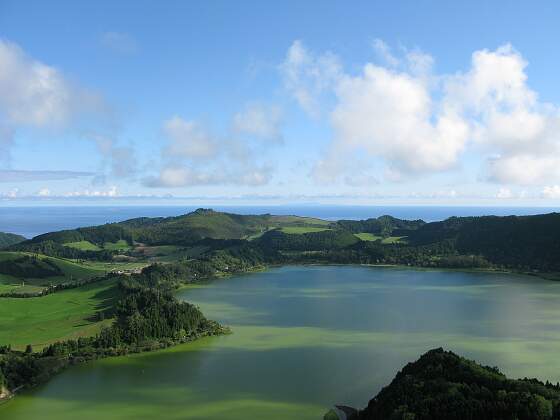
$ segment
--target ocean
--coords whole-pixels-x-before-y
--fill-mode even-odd
[[[0,232],[16,233],[30,238],[43,233],[86,226],[90,226],[121,221],[138,217],[165,217],[181,215],[195,210],[198,206],[157,205],[141,206],[30,206],[20,207],[10,206],[0,207]],[[211,206],[215,210],[244,214],[259,214],[296,215],[314,217],[330,220],[349,219],[363,219],[388,215],[404,219],[422,219],[429,222],[445,219],[452,216],[513,215],[531,215],[559,211],[559,207],[490,207],[428,206],[381,206],[307,205],[280,205],[276,206]]]

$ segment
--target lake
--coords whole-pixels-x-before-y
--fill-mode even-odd
[[[0,408],[1,419],[141,419],[146,418],[197,419],[319,419],[334,402],[362,406],[394,377],[398,369],[429,349],[441,346],[500,369],[510,377],[537,377],[543,380],[560,381],[560,283],[520,275],[352,266],[289,266],[215,281],[181,290],[179,296],[200,306],[206,315],[232,327],[233,335],[205,339],[159,352],[102,360],[68,369],[41,387],[23,394]]]

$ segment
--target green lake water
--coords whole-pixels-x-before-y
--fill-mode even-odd
[[[560,380],[560,284],[527,276],[351,266],[299,267],[275,268],[266,272],[237,276],[182,290],[179,296],[200,306],[207,316],[232,327],[233,335],[209,338],[163,351],[97,361],[66,370],[46,384],[26,393],[0,407],[0,419],[156,419],[320,419],[334,402],[362,406],[394,377],[398,369],[430,348],[441,346],[489,365],[496,365],[511,377],[534,377],[555,382]]]

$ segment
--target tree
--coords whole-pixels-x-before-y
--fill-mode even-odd
[[[25,353],[28,354],[29,354],[33,353],[33,349],[31,344],[29,344],[26,346]]]

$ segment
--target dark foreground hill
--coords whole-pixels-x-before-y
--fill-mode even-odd
[[[545,384],[535,379],[512,380],[505,377],[497,368],[483,366],[440,348],[427,352],[416,361],[405,366],[388,386],[382,389],[376,397],[371,400],[365,409],[352,413],[349,418],[357,420],[476,420],[486,419],[505,420],[516,419],[533,420],[560,419],[560,389],[559,385]]]

